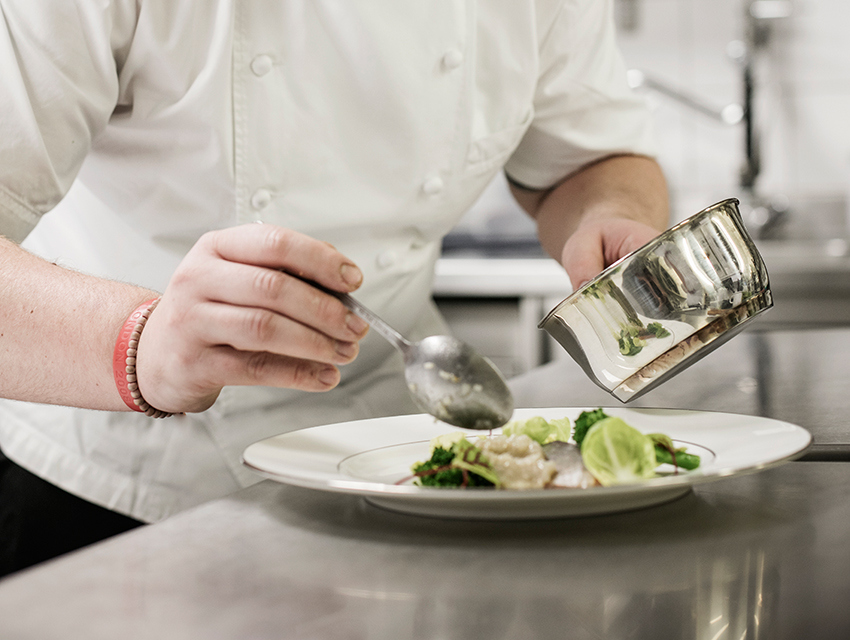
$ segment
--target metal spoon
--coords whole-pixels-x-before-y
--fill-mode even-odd
[[[379,317],[348,294],[331,290],[312,282],[313,286],[339,299],[347,308],[366,321],[382,336],[402,353],[405,365],[405,378],[412,397],[421,409],[442,421],[462,428],[484,430],[497,428],[509,421],[514,408],[512,395],[503,376],[489,359],[480,355],[467,344],[451,336],[439,335],[428,337],[418,342],[410,342]]]

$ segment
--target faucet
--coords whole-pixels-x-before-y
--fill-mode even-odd
[[[771,39],[774,24],[777,20],[789,17],[793,9],[793,0],[746,0],[745,5],[745,32],[743,40],[734,40],[727,44],[726,54],[740,66],[742,86],[742,104],[734,103],[719,107],[643,71],[634,69],[628,71],[628,82],[633,89],[643,88],[654,91],[719,123],[730,126],[743,125],[744,133],[744,162],[739,175],[739,185],[741,189],[741,211],[749,231],[757,239],[776,237],[789,214],[788,198],[782,196],[766,197],[757,192],[756,183],[761,171],[760,143],[754,106],[755,83],[754,62],[757,53],[765,48]]]
[[[758,53],[766,47],[771,39],[774,25],[777,20],[790,17],[793,10],[792,0],[751,0],[745,6],[745,39],[741,41],[731,41],[727,47],[727,54],[740,65],[742,72],[742,84],[744,139],[745,152],[743,166],[740,173],[740,185],[742,189],[742,213],[749,230],[756,239],[776,238],[789,214],[788,198],[784,196],[765,197],[757,191],[756,184],[761,171],[761,154],[759,134],[754,106],[755,82],[754,61]]]
[[[665,96],[711,119],[726,125],[735,125],[740,123],[744,116],[744,107],[737,103],[731,103],[722,107],[715,106],[695,95],[691,94],[660,78],[637,69],[629,69],[627,73],[627,81],[632,89],[648,89]]]

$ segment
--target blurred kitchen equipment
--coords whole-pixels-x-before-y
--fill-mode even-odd
[[[773,305],[768,276],[761,256],[743,224],[737,199],[728,199],[707,208],[669,229],[641,248],[618,261],[557,305],[538,325],[559,342],[594,382],[623,402],[637,398],[709,353],[740,331],[746,322]]]
[[[428,337],[418,342],[410,342],[375,314],[350,295],[328,289],[314,282],[308,283],[337,298],[348,308],[371,325],[377,332],[401,352],[405,365],[405,378],[412,397],[422,410],[447,423],[463,428],[483,430],[495,429],[505,424],[513,414],[513,398],[504,378],[490,360],[480,355],[467,344],[453,337],[442,335]]]
[[[631,69],[626,72],[629,86],[633,89],[648,89],[665,96],[713,120],[726,125],[736,125],[742,122],[745,114],[744,106],[737,103],[731,103],[721,107],[716,106],[696,95],[690,93],[660,78],[639,69]]]

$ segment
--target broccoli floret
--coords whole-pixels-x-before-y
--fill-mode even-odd
[[[591,426],[600,420],[608,417],[601,407],[591,411],[583,411],[575,421],[573,435],[573,439],[580,448],[583,440]]]
[[[430,459],[413,467],[412,471],[417,477],[417,483],[422,486],[443,487],[457,487],[464,486],[464,472],[460,467],[452,465],[456,455],[454,448],[435,447]],[[494,483],[473,472],[466,471],[466,486],[493,486]]]
[[[451,464],[455,455],[452,448],[436,447],[433,452],[431,458],[422,465],[430,465],[434,468]]]
[[[462,485],[463,481],[463,475],[460,469],[452,467],[448,467],[440,471],[432,472],[434,468],[431,464],[426,462],[414,469],[414,472],[417,476],[417,483],[422,486],[445,487],[458,487]]]

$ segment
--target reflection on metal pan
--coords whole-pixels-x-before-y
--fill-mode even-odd
[[[736,199],[729,199],[711,206],[669,229],[640,249],[623,258],[557,305],[539,325],[554,337],[580,365],[592,380],[623,402],[636,398],[701,358],[741,330],[746,322],[772,306],[768,275],[763,260],[743,224]]]

